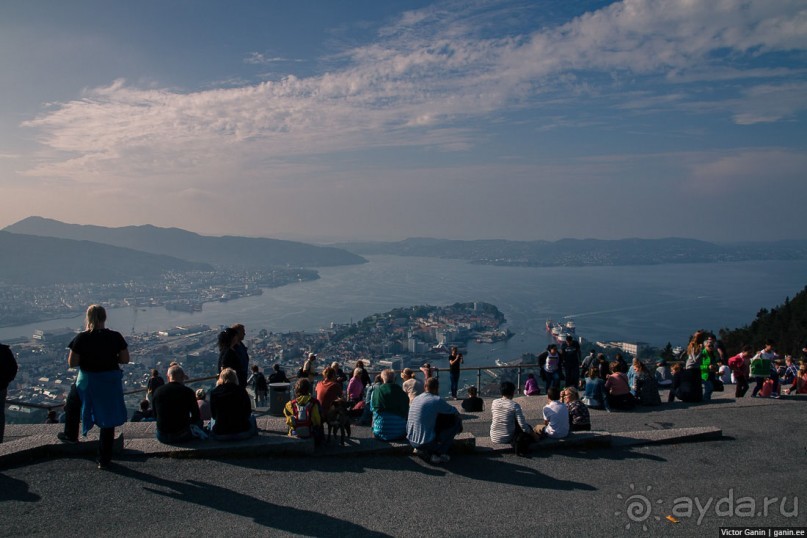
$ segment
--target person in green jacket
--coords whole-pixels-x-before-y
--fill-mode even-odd
[[[716,339],[714,335],[709,335],[704,342],[704,346],[700,354],[700,367],[703,390],[703,401],[710,401],[714,386],[713,382],[714,371],[716,370],[719,357],[716,344]]]

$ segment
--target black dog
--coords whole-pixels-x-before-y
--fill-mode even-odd
[[[340,432],[340,444],[345,445],[345,436],[351,437],[351,426],[347,402],[340,398],[333,402],[326,415],[326,420],[328,427],[327,443],[330,443],[331,435]]]

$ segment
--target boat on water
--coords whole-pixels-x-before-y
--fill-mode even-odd
[[[551,333],[554,340],[559,344],[565,343],[567,337],[577,338],[576,329],[576,325],[573,319],[568,319],[564,322],[557,322],[551,319],[547,319],[546,324],[547,332]]]

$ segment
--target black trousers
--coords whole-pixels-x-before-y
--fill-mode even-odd
[[[67,438],[78,441],[82,402],[75,383],[73,384],[67,397],[64,408],[65,414],[65,426],[64,433]],[[107,463],[111,462],[115,432],[114,428],[100,428],[100,434],[98,456],[99,463]]]

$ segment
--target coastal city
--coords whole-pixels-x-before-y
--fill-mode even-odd
[[[261,295],[264,288],[273,288],[295,282],[316,280],[320,276],[314,269],[273,267],[261,270],[249,270],[221,269],[213,271],[165,272],[159,279],[150,281],[96,282],[82,283],[57,283],[37,287],[18,284],[0,284],[0,326],[24,324],[82,314],[87,305],[95,302],[97,297],[104,297],[107,307],[147,307],[162,306],[169,310],[192,311],[201,311],[205,302],[225,301],[255,295]]]
[[[249,326],[245,343],[249,350],[251,362],[267,372],[277,363],[291,376],[298,370],[306,353],[315,351],[324,363],[338,362],[345,370],[351,369],[356,360],[362,359],[372,370],[388,367],[398,369],[447,358],[451,345],[464,346],[471,338],[483,342],[492,342],[509,338],[511,333],[502,327],[506,318],[494,305],[476,302],[439,307],[431,306],[412,306],[370,316],[356,323],[331,325],[316,332],[273,333],[260,328],[251,333]],[[172,361],[179,362],[192,380],[215,376],[219,354],[216,345],[217,335],[224,328],[199,325],[167,328],[156,332],[126,335],[132,361],[124,369],[124,390],[130,393],[126,404],[133,408],[142,395],[152,368],[164,373]],[[67,346],[77,332],[73,328],[53,331],[37,330],[33,335],[10,343],[20,365],[20,371],[13,386],[9,388],[8,400],[43,407],[61,406],[77,372],[67,367]],[[8,418],[14,422],[14,415],[37,412],[36,407],[10,405]]]

